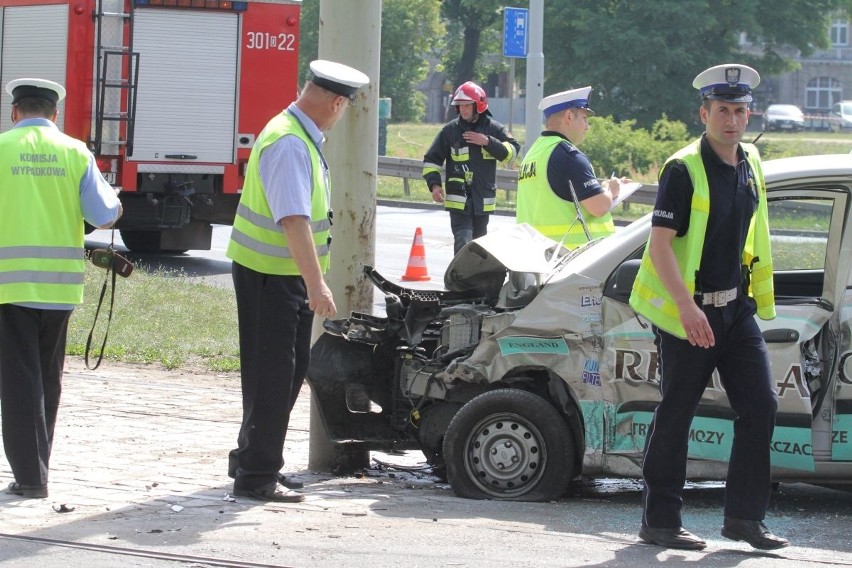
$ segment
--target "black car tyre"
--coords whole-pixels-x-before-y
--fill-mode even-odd
[[[546,501],[559,498],[564,494],[572,477],[574,468],[574,451],[572,439],[565,420],[553,406],[539,396],[516,389],[501,389],[480,394],[463,406],[449,424],[443,443],[443,455],[446,463],[448,480],[457,496],[476,499],[494,499],[524,501]]]

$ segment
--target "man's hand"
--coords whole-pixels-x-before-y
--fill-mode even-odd
[[[289,248],[293,258],[305,283],[309,308],[320,318],[333,317],[336,313],[336,308],[331,291],[325,283],[317,255],[308,216],[293,215],[282,218],[280,222],[287,237]]]
[[[692,346],[699,346],[705,348],[709,348],[715,346],[715,337],[704,312],[694,301],[690,299],[682,304],[678,304],[678,309],[680,313],[680,320],[686,333],[687,339]]]
[[[462,136],[466,143],[482,146],[486,146],[489,141],[489,137],[484,134],[472,131],[465,131]]]
[[[309,308],[313,311],[315,315],[321,318],[333,318],[336,314],[336,308],[331,291],[323,280],[320,280],[317,286],[307,289]]]
[[[433,184],[431,187],[431,191],[433,200],[438,203],[444,203],[444,198],[443,192],[441,186],[437,184]]]
[[[606,181],[608,189],[613,199],[617,198],[620,192],[621,185],[633,182],[630,178],[625,177],[617,178],[613,176]]]

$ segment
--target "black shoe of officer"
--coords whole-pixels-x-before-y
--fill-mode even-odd
[[[789,545],[789,540],[775,535],[760,521],[735,519],[729,517],[725,517],[723,528],[721,530],[721,535],[726,538],[737,541],[745,541],[756,549],[767,550],[779,549]]]
[[[668,548],[695,550],[702,550],[707,546],[705,541],[699,537],[691,533],[682,527],[672,528],[654,528],[642,525],[639,534],[640,539],[646,543],[653,544]]]
[[[284,474],[283,472],[279,472],[277,477],[279,484],[283,486],[288,489],[300,489],[304,487],[304,483],[290,476]]]

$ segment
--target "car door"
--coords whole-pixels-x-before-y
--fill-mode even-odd
[[[772,446],[772,462],[775,467],[809,471],[814,469],[814,444],[817,439],[821,451],[830,451],[831,422],[820,422],[815,434],[814,417],[826,404],[830,405],[839,331],[839,317],[834,317],[846,288],[846,270],[837,262],[840,255],[849,189],[839,184],[792,182],[769,190],[769,211],[775,275],[777,317],[770,321],[758,320],[769,350],[773,381],[778,392],[779,411]],[[624,459],[635,464],[641,455],[646,433],[659,398],[656,351],[649,323],[626,304],[642,251],[641,247],[627,257],[606,283],[602,301],[604,331],[605,364],[601,372],[606,404],[606,452],[610,471],[622,473]],[[727,461],[730,455],[734,417],[717,372],[713,372],[690,432],[691,475],[724,475],[724,470],[700,460]],[[852,385],[847,392],[852,402]]]
[[[771,321],[757,320],[769,349],[773,380],[778,394],[778,412],[772,446],[772,462],[775,467],[814,471],[814,458],[830,456],[831,417],[825,410],[831,408],[838,356],[840,311],[846,286],[846,261],[840,263],[849,189],[839,184],[816,182],[789,185],[770,192],[769,211],[777,316]]]

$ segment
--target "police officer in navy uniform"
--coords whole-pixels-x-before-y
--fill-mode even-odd
[[[68,323],[74,306],[82,303],[85,267],[84,244],[84,219],[97,228],[108,228],[120,217],[122,208],[115,191],[99,172],[92,154],[83,143],[60,132],[56,125],[57,105],[65,96],[66,90],[56,82],[38,78],[24,78],[10,81],[5,89],[12,97],[12,119],[14,127],[0,135],[0,291],[0,409],[4,449],[15,479],[5,491],[26,498],[44,498],[48,496],[49,461],[60,399]]]
[[[454,94],[451,104],[458,111],[458,117],[443,126],[424,156],[423,176],[435,202],[443,202],[450,215],[451,229],[454,236],[454,253],[458,252],[468,241],[486,235],[490,216],[496,209],[496,174],[497,162],[510,162],[517,154],[520,148],[518,143],[502,124],[492,118],[485,91],[471,80],[460,86]],[[441,169],[446,163],[446,183],[442,189]]]
[[[775,317],[765,184],[756,147],[741,142],[748,122],[753,89],[760,81],[757,71],[745,65],[725,64],[706,69],[692,83],[704,99],[698,113],[705,126],[705,135],[670,157],[661,171],[651,233],[630,299],[631,306],[652,323],[659,360],[661,399],[650,425],[643,462],[643,516],[639,537],[645,542],[671,548],[704,549],[707,542],[683,528],[681,519],[690,427],[714,368],[718,371],[735,416],[725,495],[723,536],[764,550],[785,547],[789,541],[773,534],[764,524],[771,491],[770,448],[778,402],[771,378],[767,348],[754,316],[769,320]]]
[[[235,479],[233,494],[265,501],[299,502],[304,495],[291,490],[301,484],[279,472],[284,463],[283,451],[290,415],[308,369],[313,316],[333,317],[337,312],[332,294],[323,278],[329,262],[331,216],[329,174],[322,152],[325,133],[341,118],[361,87],[369,82],[366,74],[337,62],[319,60],[311,62],[312,79],[305,85],[297,101],[269,121],[254,144],[248,164],[245,182],[226,255],[233,260],[232,271],[238,311],[243,417],[236,448],[229,455],[229,475]],[[279,490],[279,483],[288,490]]]
[[[587,156],[576,147],[584,140],[589,128],[588,117],[595,114],[589,106],[589,96],[592,88],[590,86],[557,93],[544,98],[537,107],[545,114],[546,128],[528,150],[520,166],[516,217],[517,223],[528,223],[544,235],[561,242],[567,248],[572,249],[592,239],[609,236],[616,231],[610,211],[613,201],[619,194],[621,184],[630,180],[626,178],[618,179],[611,177],[601,185]],[[579,221],[577,203],[584,221]]]

